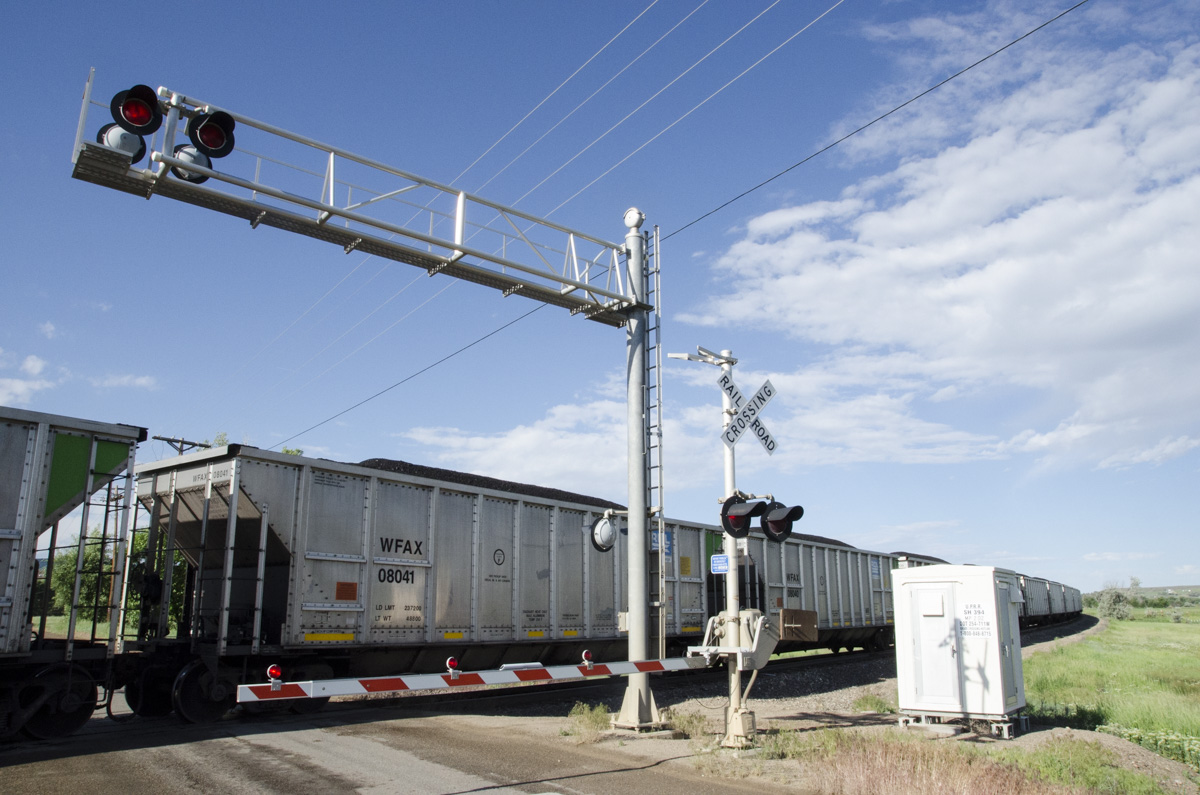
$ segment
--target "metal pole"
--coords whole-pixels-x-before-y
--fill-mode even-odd
[[[649,660],[649,640],[648,521],[646,499],[646,443],[645,420],[646,386],[646,310],[635,307],[630,311],[627,329],[627,390],[628,522],[628,571],[627,581],[628,603],[628,660],[633,661]],[[629,675],[622,708],[613,722],[614,727],[636,729],[658,727],[661,722],[649,683],[649,673]],[[623,216],[628,230],[625,238],[629,284],[638,305],[644,303],[646,295],[645,242],[639,229],[646,217],[634,207]]]
[[[722,645],[732,649],[741,648],[740,626],[739,559],[737,540],[726,533],[723,539],[723,550],[729,561],[729,571],[725,576],[726,607]],[[745,747],[753,742],[747,735],[742,721],[741,680],[736,653],[731,653],[727,658],[729,700],[726,712],[726,733],[721,745],[728,747]],[[725,445],[724,450],[724,484],[726,497],[736,494],[735,459],[733,446]],[[723,431],[729,428],[736,410],[729,393],[722,389]],[[721,350],[721,373],[732,382],[733,357],[731,350]]]

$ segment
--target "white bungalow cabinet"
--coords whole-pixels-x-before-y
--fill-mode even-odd
[[[1018,618],[1022,598],[1017,574],[1001,568],[954,565],[933,565],[893,571],[898,694],[901,723],[938,723],[959,718],[989,720],[994,734],[1012,737],[1012,719],[1025,707],[1025,699]]]

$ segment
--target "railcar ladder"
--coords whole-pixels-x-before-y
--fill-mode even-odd
[[[651,531],[658,540],[656,553],[651,554],[650,566],[651,641],[660,658],[666,658],[667,613],[670,603],[666,588],[666,552],[665,507],[662,444],[663,437],[662,368],[660,253],[659,228],[655,226],[647,248],[646,269],[647,301],[654,309],[647,314],[645,329],[645,345],[646,388],[644,421],[648,518]]]

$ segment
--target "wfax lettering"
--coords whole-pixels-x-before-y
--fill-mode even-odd
[[[422,555],[423,540],[412,540],[403,538],[391,537],[382,537],[379,539],[382,553],[390,553],[417,556]]]

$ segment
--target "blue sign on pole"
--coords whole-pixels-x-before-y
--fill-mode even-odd
[[[710,571],[714,574],[725,574],[729,572],[729,556],[724,554],[715,554],[711,556],[710,565]]]

